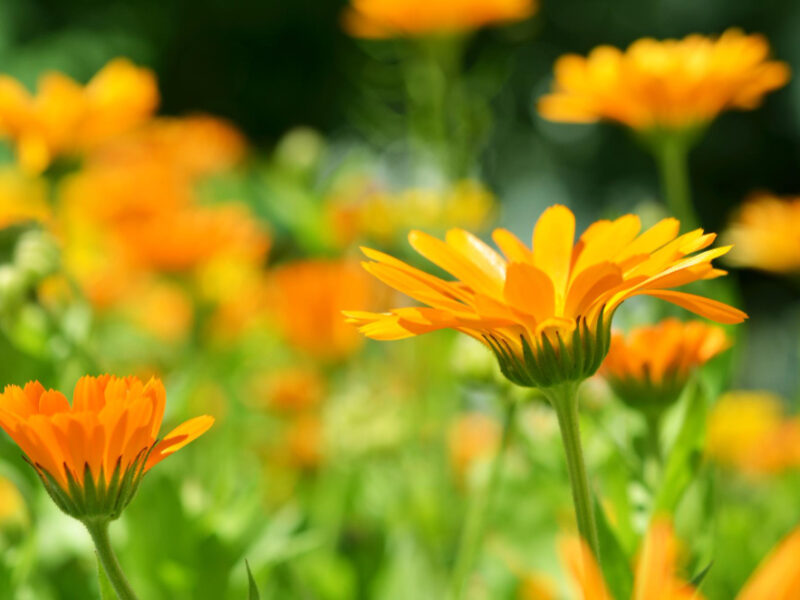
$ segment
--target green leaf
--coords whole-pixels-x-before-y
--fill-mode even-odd
[[[671,450],[665,467],[661,485],[657,491],[654,504],[654,513],[663,513],[672,514],[687,488],[694,478],[701,463],[703,444],[707,413],[705,398],[700,385],[693,385],[688,391],[682,425]]]
[[[698,588],[702,583],[708,573],[715,562],[712,560],[700,571],[692,578],[690,582],[693,587]]]
[[[249,584],[249,591],[248,600],[260,600],[260,595],[256,584],[249,566],[249,562],[245,561]]]
[[[633,574],[627,557],[616,535],[608,522],[604,511],[595,494],[594,505],[596,520],[601,564],[604,577],[614,598],[631,598],[633,590]]]

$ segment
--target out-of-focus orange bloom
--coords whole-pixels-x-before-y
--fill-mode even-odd
[[[288,264],[277,269],[272,276],[271,289],[271,302],[278,326],[289,343],[299,350],[318,358],[333,360],[345,358],[361,347],[362,340],[357,331],[346,323],[341,314],[342,310],[354,305],[365,307],[375,303],[375,288],[358,264],[348,260],[306,260]]]
[[[789,79],[790,73],[787,63],[768,60],[770,49],[767,40],[761,35],[747,35],[736,29],[729,29],[716,39],[693,34],[681,40],[639,39],[624,52],[608,45],[595,48],[587,58],[572,54],[561,57],[556,63],[554,91],[539,101],[538,111],[547,119],[570,122],[617,121],[638,130],[691,128],[708,123],[724,110],[757,108],[766,93],[784,86]]]
[[[780,398],[768,392],[754,391],[739,391],[725,394],[716,405],[709,416],[706,446],[706,452],[710,458],[721,464],[738,469],[746,474],[753,475],[777,473],[786,469],[800,467],[800,417],[788,418],[784,416],[783,404]]]
[[[229,169],[242,159],[246,150],[246,142],[243,135],[230,123],[222,119],[208,115],[193,115],[182,117],[160,117],[131,132],[104,145],[92,154],[91,161],[95,165],[126,167],[143,163],[152,163],[169,166],[172,171],[191,177],[198,177]]]
[[[199,206],[166,213],[157,218],[134,224],[121,225],[118,229],[118,233],[131,262],[140,268],[164,272],[187,271],[221,256],[234,257],[243,260],[261,260],[265,256],[270,244],[268,237],[245,205],[236,203],[226,203],[213,206]]]
[[[140,327],[145,331],[166,342],[175,342],[184,339],[190,331],[194,315],[192,303],[185,290],[175,284],[163,281],[154,281],[145,279],[130,293],[123,298],[120,310],[128,317],[131,322]]]
[[[616,331],[612,336],[609,352],[600,370],[601,374],[606,378],[622,400],[635,407],[646,410],[649,403],[657,403],[652,408],[658,410],[677,399],[692,372],[729,347],[730,343],[723,329],[700,321],[682,322],[674,318],[668,318],[655,325],[635,328],[626,336]]]
[[[800,569],[798,569],[798,558],[800,554],[800,527],[798,527],[779,543],[761,563],[756,571],[750,577],[741,591],[737,596],[735,600],[793,600],[800,597]]]
[[[517,600],[557,600],[556,588],[552,581],[548,578],[539,574],[529,573],[522,577],[519,589],[517,595]]]
[[[475,236],[461,229],[451,229],[443,241],[416,230],[409,234],[409,243],[423,256],[453,275],[457,281],[450,281],[428,274],[377,250],[363,249],[371,260],[364,267],[383,282],[428,306],[399,308],[383,313],[349,311],[345,313],[364,335],[378,340],[397,340],[448,328],[465,333],[489,345],[497,356],[505,375],[519,385],[546,387],[569,380],[581,381],[595,372],[607,350],[610,322],[616,308],[626,299],[641,294],[654,296],[721,323],[739,323],[747,317],[742,311],[716,301],[671,289],[695,281],[717,277],[725,272],[712,267],[711,261],[730,250],[726,246],[694,254],[712,244],[715,236],[700,229],[678,236],[679,222],[666,218],[641,234],[640,218],[630,214],[613,221],[600,221],[589,227],[575,243],[575,217],[569,209],[559,205],[548,208],[534,225],[532,250],[506,229],[495,230],[493,237],[505,258]]]
[[[725,238],[735,245],[727,260],[734,265],[750,267],[772,272],[794,274],[800,271],[800,197],[780,198],[767,194],[757,194],[746,201],[740,208],[725,234]]]
[[[404,235],[411,228],[444,230],[450,227],[463,227],[471,229],[480,229],[487,225],[496,208],[495,198],[490,191],[477,181],[463,180],[444,190],[412,188],[394,194],[384,190],[368,179],[356,178],[344,182],[327,200],[327,211],[339,245],[347,246],[358,240],[370,239],[389,245],[400,234]]]
[[[379,38],[410,37],[468,32],[488,25],[523,20],[532,15],[538,7],[536,0],[353,0],[343,14],[344,29],[351,35],[363,38]]]
[[[318,407],[324,398],[326,391],[326,383],[318,371],[309,367],[294,367],[272,373],[260,377],[254,383],[253,393],[259,400],[259,404],[263,404],[281,413],[302,413]]]
[[[127,60],[119,58],[108,63],[84,87],[61,73],[47,73],[40,78],[36,94],[32,95],[16,80],[7,76],[0,76],[0,134],[13,140],[16,145],[18,160],[23,169],[32,173],[42,172],[56,156],[80,153],[127,131],[140,124],[152,114],[159,102],[156,79],[151,71],[137,67]]]
[[[473,465],[492,456],[496,450],[500,441],[501,429],[497,421],[482,413],[474,412],[459,416],[455,422],[451,425],[448,434],[448,442],[450,462],[453,470],[459,479],[464,479]]]
[[[47,188],[45,183],[40,179],[27,176],[15,169],[3,168],[0,172],[0,229],[13,225],[29,221],[46,222],[51,218],[51,210],[47,198]]]
[[[62,509],[74,516],[86,516],[85,511],[100,510],[105,516],[108,510],[116,516],[130,499],[118,494],[129,484],[130,496],[145,472],[207,431],[214,421],[209,415],[191,419],[174,429],[159,441],[159,433],[166,401],[165,390],[160,380],[152,379],[145,384],[135,377],[120,378],[105,375],[98,377],[83,376],[76,384],[71,405],[62,393],[52,390],[46,390],[37,382],[30,382],[25,387],[7,386],[0,396],[0,425],[20,447],[36,470],[48,490]],[[112,489],[119,496],[104,498],[99,507],[85,504],[87,495],[112,493]]]
[[[305,469],[313,469],[319,466],[323,461],[324,430],[322,420],[318,415],[310,414],[303,414],[292,420],[286,433],[285,449],[288,454],[288,458],[292,465]]]
[[[641,549],[635,573],[634,588],[631,600],[702,600],[702,596],[692,586],[677,576],[678,544],[670,524],[664,520],[656,520],[648,531]],[[561,543],[561,555],[575,584],[580,597],[584,600],[613,600],[599,566],[587,545],[579,538],[568,538]]]

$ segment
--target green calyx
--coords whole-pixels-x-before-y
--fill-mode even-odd
[[[664,374],[660,381],[655,382],[647,375],[643,378],[617,378],[608,376],[607,381],[618,398],[628,406],[650,418],[658,418],[679,399],[687,383],[687,377],[676,370],[672,370]]]
[[[146,462],[149,455],[149,449],[142,451],[132,463],[123,471],[120,458],[117,462],[116,467],[108,483],[102,468],[96,481],[87,463],[84,468],[82,481],[77,480],[65,466],[68,487],[66,489],[48,472],[39,465],[33,465],[43,483],[46,490],[57,506],[68,515],[85,522],[89,520],[111,521],[117,519],[133,498],[144,475]]]
[[[555,334],[555,342],[545,335],[539,337],[529,342],[525,337],[521,335],[522,356],[505,341],[492,336],[483,337],[496,356],[502,373],[515,384],[526,387],[548,388],[570,382],[579,383],[592,375],[597,371],[608,352],[610,344],[610,318],[606,320],[602,310],[595,325],[591,327],[584,318],[579,319],[576,328],[566,340],[559,334]]]

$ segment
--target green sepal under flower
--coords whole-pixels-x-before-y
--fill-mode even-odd
[[[515,352],[507,342],[491,336],[484,336],[485,342],[490,346],[498,360],[501,371],[509,380],[518,385],[528,387],[547,388],[571,382],[580,382],[591,376],[598,370],[610,347],[610,317],[607,321],[602,310],[595,325],[591,327],[584,318],[580,318],[567,343],[559,333],[555,334],[556,344],[546,335],[542,335],[530,342],[521,335],[522,356]]]
[[[64,489],[49,472],[39,466],[31,463],[43,483],[46,490],[57,506],[66,514],[80,520],[116,520],[134,497],[143,478],[150,448],[142,451],[123,472],[119,459],[108,483],[102,468],[96,482],[87,463],[84,468],[83,480],[79,481],[65,468],[68,488]]]
[[[688,380],[686,375],[678,373],[676,369],[664,374],[659,382],[653,382],[646,372],[644,378],[618,378],[606,375],[606,379],[617,397],[628,406],[650,418],[658,419],[663,413],[678,400],[687,384]]]

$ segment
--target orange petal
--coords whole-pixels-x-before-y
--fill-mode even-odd
[[[800,598],[800,568],[798,568],[798,557],[800,557],[800,528],[796,528],[793,532],[782,541],[761,563],[755,573],[751,576],[738,596],[736,600],[792,600]]]
[[[504,290],[505,300],[516,310],[524,314],[533,316],[538,322],[555,315],[555,293],[553,282],[544,271],[532,265],[524,263],[512,263],[508,266]]]
[[[148,470],[165,458],[171,454],[179,450],[202,435],[212,426],[215,420],[212,416],[204,415],[189,420],[180,425],[173,430],[158,444],[153,448],[147,461],[146,470]]]
[[[718,301],[683,292],[668,290],[653,290],[641,292],[646,295],[650,295],[670,302],[706,318],[725,324],[738,324],[747,319],[747,314],[740,310]]]
[[[561,541],[560,552],[563,561],[566,565],[574,582],[580,593],[583,600],[610,600],[611,596],[606,586],[601,570],[590,550],[584,541],[576,537]]]
[[[557,300],[565,295],[567,281],[569,277],[575,233],[575,218],[572,212],[566,207],[562,205],[554,205],[544,211],[534,227],[533,238],[533,261],[535,266],[548,275],[552,282]]]

